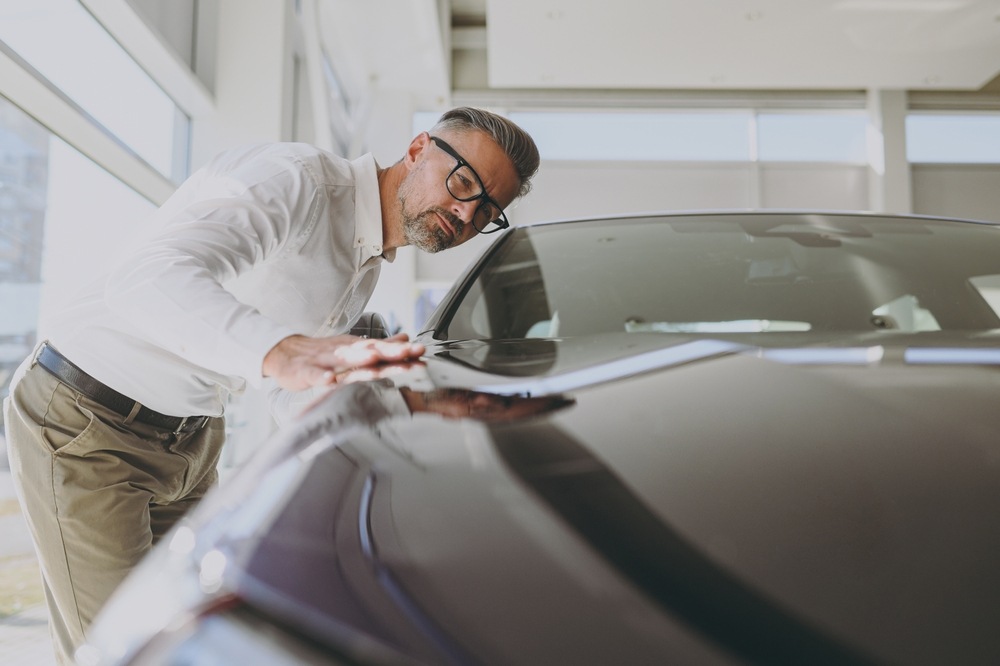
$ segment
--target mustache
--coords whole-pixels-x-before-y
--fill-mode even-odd
[[[434,207],[433,211],[447,220],[455,230],[455,235],[460,236],[466,224],[463,220],[446,209],[439,207]]]

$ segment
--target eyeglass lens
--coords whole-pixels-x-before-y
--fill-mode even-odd
[[[446,183],[450,194],[457,199],[463,201],[471,201],[483,196],[484,190],[476,174],[466,165],[458,165],[449,175]],[[497,222],[502,214],[501,209],[489,200],[483,199],[476,211],[474,222],[478,230],[483,231],[488,224]]]

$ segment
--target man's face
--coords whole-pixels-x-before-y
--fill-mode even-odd
[[[482,200],[460,201],[449,192],[446,181],[457,164],[457,159],[435,144],[427,134],[421,134],[411,145],[412,164],[398,191],[404,235],[406,241],[424,251],[434,253],[463,243],[479,233],[471,222]],[[503,151],[487,134],[476,130],[464,133],[441,133],[440,137],[475,170],[488,196],[500,206],[505,207],[513,200],[519,187],[519,181],[510,160]]]

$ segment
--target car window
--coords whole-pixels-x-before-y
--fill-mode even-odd
[[[562,337],[614,332],[696,334],[891,330],[899,333],[1000,328],[1000,229],[986,224],[870,216],[745,214],[731,215],[623,219],[543,225],[515,230],[489,257],[470,280],[445,324],[450,338],[505,339],[531,337]]]

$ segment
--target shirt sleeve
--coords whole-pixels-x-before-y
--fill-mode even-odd
[[[276,343],[296,332],[262,315],[256,309],[241,302],[224,288],[224,283],[300,242],[316,211],[318,188],[306,169],[298,168],[293,159],[259,156],[219,170],[208,171],[187,182],[161,210],[164,230],[112,272],[106,286],[106,302],[114,312],[129,319],[148,339],[168,351],[215,372],[243,377],[254,386],[261,386],[263,357]]]

